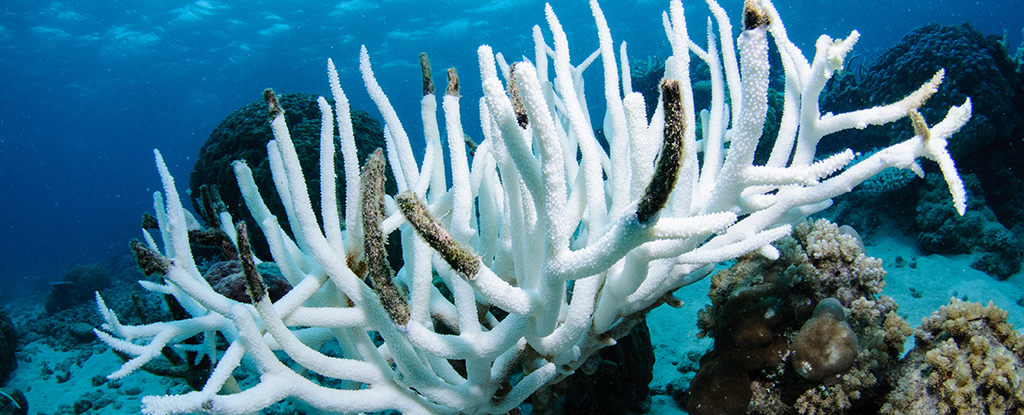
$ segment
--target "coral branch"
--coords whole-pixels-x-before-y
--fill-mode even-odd
[[[645,224],[664,207],[672,190],[675,186],[683,155],[683,137],[686,127],[686,122],[682,107],[678,81],[666,80],[662,83],[662,95],[665,117],[665,137],[653,178],[647,187],[637,209],[636,215],[639,222]]]
[[[256,268],[251,250],[246,223],[243,221],[237,225],[238,239],[238,246],[246,287],[246,291],[250,299],[252,304],[260,302],[267,294],[267,290],[262,278]]]
[[[132,240],[129,244],[134,256],[135,256],[137,264],[146,276],[150,276],[154,274],[164,275],[173,264],[173,262],[159,253],[151,249],[137,240]]]
[[[442,227],[430,214],[428,209],[417,196],[410,192],[406,192],[397,196],[396,201],[403,214],[417,232],[433,249],[437,251],[450,267],[464,277],[470,280],[474,279],[480,269],[479,257],[456,241],[447,230]]]
[[[381,225],[384,217],[384,164],[382,151],[378,148],[369,158],[364,166],[362,176],[364,250],[366,257],[367,273],[385,308],[398,326],[405,326],[409,319],[410,313],[407,302],[393,282],[394,273],[388,262],[384,236]]]

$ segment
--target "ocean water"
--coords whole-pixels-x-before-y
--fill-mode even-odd
[[[510,60],[533,55],[532,26],[538,23],[546,31],[543,0],[450,1],[394,0],[298,1],[217,1],[213,0],[79,1],[4,0],[0,7],[0,300],[10,299],[58,280],[69,268],[125,254],[128,240],[140,237],[141,213],[153,211],[153,192],[161,188],[153,159],[153,149],[159,149],[183,192],[199,150],[213,128],[231,111],[260,98],[265,87],[281,93],[300,92],[329,95],[325,60],[332,57],[353,107],[380,116],[366,93],[358,69],[359,46],[367,47],[377,77],[412,137],[422,137],[419,112],[420,86],[419,52],[429,53],[436,77],[447,67],[457,67],[462,80],[463,112],[466,134],[480,140],[479,123],[475,120],[480,92],[476,48],[487,43]],[[968,22],[985,34],[1006,35],[1011,51],[1021,44],[1022,11],[1017,1],[946,0],[891,2],[877,0],[837,2],[780,0],[776,4],[793,40],[808,56],[819,34],[845,38],[855,28],[862,35],[855,50],[869,62],[913,28],[928,23],[958,24]],[[667,0],[602,1],[615,43],[626,40],[633,60],[669,54],[661,21]],[[591,12],[584,1],[555,0],[550,2],[568,34],[575,64],[598,47]],[[703,1],[686,1],[689,31],[694,40],[704,33],[707,8]],[[592,104],[600,107],[600,69],[589,70]],[[723,0],[737,27],[742,1]]]

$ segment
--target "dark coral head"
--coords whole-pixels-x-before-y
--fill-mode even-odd
[[[746,413],[753,395],[750,385],[750,378],[746,371],[736,365],[731,364],[719,358],[713,358],[702,366],[693,380],[687,403],[688,412],[695,415],[716,414],[742,414]]]

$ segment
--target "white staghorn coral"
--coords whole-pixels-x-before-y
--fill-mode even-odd
[[[115,349],[134,357],[110,377],[123,377],[158,356],[165,346],[211,358],[215,368],[202,390],[175,396],[147,396],[143,409],[148,415],[199,412],[245,415],[290,397],[322,411],[347,413],[396,409],[404,413],[506,413],[539,389],[572,373],[593,353],[625,335],[651,307],[677,303],[672,292],[707,275],[712,264],[758,250],[770,258],[778,255],[769,243],[791,232],[790,225],[828,206],[834,198],[890,166],[921,171],[917,158],[937,160],[962,214],[965,194],[944,144],[970,117],[970,102],[952,109],[938,126],[915,122],[917,135],[849,167],[851,150],[815,162],[816,143],[834,131],[889,122],[916,112],[941,81],[942,71],[904,101],[845,114],[820,114],[817,96],[857,39],[857,33],[837,42],[822,35],[811,63],[788,39],[781,19],[769,0],[747,0],[742,33],[733,47],[732,28],[722,7],[708,0],[722,41],[718,41],[709,18],[706,50],[687,35],[681,1],[675,0],[662,20],[674,53],[668,60],[661,104],[648,120],[642,96],[631,90],[624,44],[617,57],[603,13],[591,2],[601,48],[579,66],[571,65],[568,41],[550,5],[546,11],[551,43],[535,28],[535,60],[510,64],[485,45],[478,50],[484,95],[479,110],[484,139],[469,158],[464,147],[457,78],[452,71],[442,103],[452,186],[447,186],[434,89],[425,87],[422,103],[426,153],[418,165],[401,121],[375,79],[365,47],[360,64],[367,90],[385,118],[388,159],[402,194],[394,198],[379,194],[379,174],[365,174],[361,185],[347,101],[331,61],[327,66],[336,109],[319,100],[323,114],[320,173],[323,228],[312,210],[304,178],[281,111],[272,92],[267,95],[275,139],[267,145],[275,184],[287,211],[287,219],[270,215],[244,162],[233,166],[246,203],[267,237],[274,261],[294,288],[272,303],[252,265],[260,262],[247,253],[247,232],[221,213],[221,230],[238,248],[246,267],[252,304],[239,303],[216,293],[198,272],[189,247],[187,215],[159,153],[155,154],[167,199],[155,194],[161,244],[145,235],[163,284],[145,283],[146,288],[173,296],[192,318],[137,326],[126,326],[97,298],[106,323],[96,334]],[[768,35],[779,45],[786,75],[785,105],[779,135],[767,166],[752,165],[767,110]],[[604,73],[609,154],[598,144],[584,100],[580,73],[599,56]],[[712,67],[712,107],[700,113],[706,129],[698,140],[688,61],[692,54]],[[339,123],[347,195],[342,224],[334,191],[333,120]],[[382,263],[379,241],[400,231],[405,265],[393,276]],[[261,374],[258,385],[240,391],[231,374],[244,362]],[[320,351],[327,342],[336,342],[344,354],[335,358]],[[289,220],[294,237],[283,232],[277,220]],[[437,276],[451,296],[443,296],[432,280]],[[313,378],[341,379],[325,387]],[[202,333],[200,346],[183,342]],[[230,346],[217,350],[218,333]]]

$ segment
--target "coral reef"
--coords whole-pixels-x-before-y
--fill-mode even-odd
[[[867,70],[859,74],[848,72],[835,77],[822,94],[822,109],[838,112],[851,110],[867,104],[874,105],[897,101],[940,68],[944,68],[949,76],[949,87],[937,92],[931,102],[943,102],[939,108],[961,102],[968,96],[977,101],[974,118],[965,125],[963,136],[950,144],[951,154],[967,172],[984,163],[991,163],[991,145],[1004,146],[1001,142],[1010,140],[1017,125],[1022,121],[1020,112],[1015,106],[1022,88],[1007,49],[997,36],[986,36],[967,23],[955,27],[932,23],[915,28],[873,62]],[[869,126],[864,131],[839,133],[829,142],[823,142],[821,148],[837,152],[849,147],[859,151],[869,151],[874,148],[882,148],[904,139],[914,131],[907,120],[883,126]],[[942,117],[942,113],[927,109],[921,112],[925,119],[933,122]]]
[[[917,240],[921,249],[927,254],[937,253],[948,254],[973,254],[972,267],[1002,280],[1020,271],[1024,251],[1019,237],[1005,227],[986,203],[986,197],[975,174],[967,174],[963,176],[965,188],[969,195],[969,210],[962,216],[950,215],[942,210],[950,208],[948,202],[940,196],[943,184],[931,178],[927,178],[924,184],[920,186],[915,224],[918,231]]]
[[[150,292],[141,287],[138,281],[146,279],[126,247],[122,247],[119,254],[103,262],[74,267],[55,285],[40,287],[48,291],[34,291],[22,292],[23,297],[19,301],[29,304],[21,307],[30,311],[11,317],[18,329],[19,343],[23,346],[28,343],[41,342],[58,351],[69,351],[95,341],[97,337],[91,328],[102,321],[95,307],[96,291],[116,302],[114,307],[127,321],[138,322],[156,321],[169,318],[164,302],[163,295]],[[59,287],[65,293],[71,293],[87,300],[67,302],[67,307],[51,312],[46,309],[47,300],[54,297],[53,291]],[[75,283],[61,281],[73,279]]]
[[[815,414],[868,411],[877,406],[875,398],[886,390],[887,373],[895,364],[911,331],[909,325],[896,314],[896,304],[891,298],[879,295],[885,282],[880,260],[865,257],[860,240],[830,222],[820,219],[802,223],[794,228],[793,236],[775,242],[781,257],[774,261],[755,256],[744,256],[733,266],[714,275],[709,295],[713,303],[700,312],[698,326],[715,339],[714,347],[702,358],[700,370],[692,382],[686,406],[692,414],[731,413],[784,414],[788,413]]]
[[[689,39],[681,1],[672,1],[664,25],[672,51],[660,92],[661,102],[648,122],[643,97],[628,86],[628,56],[615,52],[606,18],[595,0],[590,4],[600,42],[600,53],[574,67],[566,34],[550,4],[545,10],[551,43],[539,27],[533,35],[535,57],[510,64],[488,46],[477,48],[483,95],[479,112],[484,138],[469,157],[463,141],[458,73],[450,69],[442,105],[450,164],[445,162],[436,96],[426,58],[421,60],[424,85],[421,104],[425,152],[420,162],[390,100],[377,82],[366,47],[360,52],[360,69],[366,89],[387,123],[389,156],[399,195],[379,195],[378,179],[361,181],[348,101],[330,59],[327,70],[336,108],[321,98],[319,198],[311,197],[308,172],[302,165],[281,102],[271,90],[264,93],[274,136],[266,148],[274,184],[286,210],[283,218],[270,211],[248,163],[236,160],[232,166],[247,208],[266,237],[273,260],[294,289],[273,302],[256,267],[268,258],[252,255],[247,222],[234,223],[227,211],[205,219],[222,251],[238,252],[250,301],[240,303],[217,292],[204,280],[190,242],[197,223],[185,210],[174,181],[158,150],[154,153],[164,190],[153,195],[158,232],[143,234],[162,282],[144,284],[147,289],[174,297],[188,316],[172,321],[125,325],[100,295],[96,302],[105,322],[95,333],[103,342],[132,358],[109,377],[119,379],[150,363],[163,349],[186,350],[212,362],[213,370],[200,391],[145,397],[143,411],[152,414],[199,412],[249,414],[286,399],[326,412],[372,412],[393,409],[409,414],[507,413],[536,392],[571,375],[597,353],[627,335],[655,306],[680,304],[671,293],[705,277],[716,263],[752,253],[772,260],[797,244],[772,245],[806,217],[827,207],[832,199],[888,167],[922,170],[917,159],[937,161],[959,214],[966,208],[965,193],[945,143],[971,116],[971,100],[949,108],[945,119],[929,126],[918,111],[942,83],[942,70],[897,103],[837,115],[820,113],[816,105],[821,89],[859,38],[857,32],[842,40],[819,37],[813,62],[789,40],[777,9],[767,0],[745,2],[742,34],[735,40],[726,11],[711,0],[707,50]],[[840,409],[868,395],[890,352],[881,327],[896,306],[874,295],[882,284],[878,263],[849,253],[852,235],[803,225],[797,264],[777,271],[762,284],[747,283],[750,293],[794,291],[798,296],[778,296],[782,305],[765,304],[748,294],[738,308],[759,309],[766,324],[740,328],[736,335],[771,349],[746,362],[755,382],[762,382],[760,370],[779,366],[781,337],[796,331],[824,298],[835,298],[851,310],[847,322],[858,338],[857,362],[828,391],[833,398],[780,396],[787,401]],[[891,122],[912,117],[916,135],[848,168],[852,150],[819,159],[818,140],[836,131]],[[769,36],[786,64],[784,108],[767,164],[753,164],[768,112]],[[604,75],[606,152],[593,132],[580,73],[599,56]],[[693,55],[711,67],[711,104],[699,142],[689,65]],[[385,237],[399,238],[403,263],[392,276],[380,253]],[[338,204],[334,125],[337,120],[346,202]],[[234,390],[236,369],[245,364],[254,366],[253,386]],[[732,325],[722,313],[719,330]],[[362,176],[379,177],[372,165]],[[715,339],[733,339],[722,330]]]
[[[1024,129],[1024,73],[1019,71],[1004,42],[994,35],[986,36],[966,23],[955,27],[929,23],[910,32],[897,44],[887,50],[868,68],[858,73],[847,72],[831,78],[822,95],[822,108],[831,111],[845,111],[868,104],[875,105],[900,99],[903,94],[916,87],[914,83],[929,76],[932,70],[944,68],[950,76],[950,88],[941,90],[932,98],[933,102],[955,103],[967,96],[977,99],[976,115],[965,125],[960,136],[948,145],[961,171],[976,175],[971,198],[985,198],[974,202],[969,210],[982,210],[984,218],[966,218],[962,221],[934,212],[943,190],[940,183],[911,180],[907,173],[894,170],[885,173],[886,180],[873,179],[851,193],[840,198],[839,205],[845,207],[834,219],[840,223],[850,224],[869,234],[884,222],[878,215],[889,216],[906,234],[931,233],[922,239],[926,251],[947,254],[978,252],[975,267],[1001,280],[1019,270],[1024,238],[1024,154],[1018,143]],[[867,127],[860,132],[840,132],[820,147],[838,151],[848,147],[866,154],[915,134],[909,122],[902,120],[888,125]],[[997,246],[960,235],[982,230],[998,239]],[[962,240],[963,245],[929,240],[944,238],[938,226],[945,221],[952,239]],[[921,113],[926,120],[935,120],[943,114],[924,109]],[[887,206],[883,214],[872,209],[855,209],[864,205]],[[928,217],[922,220],[919,204]]]
[[[880,412],[885,414],[915,413],[920,414],[1007,414],[1024,412],[1024,339],[1007,321],[1007,312],[990,303],[986,306],[951,298],[950,303],[923,320],[922,326],[916,334],[916,345],[906,356],[892,375],[896,382]]]
[[[1023,227],[1018,226],[1016,231],[1007,228],[990,206],[988,195],[976,174],[970,173],[962,175],[965,189],[968,195],[968,208],[963,216],[948,211],[951,205],[945,196],[946,185],[939,177],[931,176],[919,181],[912,173],[891,169],[865,183],[853,193],[843,196],[832,216],[836,222],[850,224],[859,229],[866,229],[869,236],[882,223],[890,224],[906,234],[914,236],[924,254],[968,254],[973,257],[971,266],[1001,281],[1020,271],[1024,248],[1021,240]],[[884,211],[856,208],[864,205],[886,207]],[[891,220],[883,223],[882,215]]]

